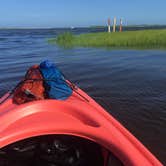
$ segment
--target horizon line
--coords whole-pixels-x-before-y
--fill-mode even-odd
[[[35,26],[37,27],[30,26],[26,27],[22,26],[11,26],[7,27],[9,26],[3,27],[5,26],[0,27],[0,29],[69,29],[82,28],[86,28],[101,27],[107,27],[107,25],[91,25],[87,26],[66,26],[62,27],[64,26],[52,27],[54,26],[48,27],[39,27]],[[130,24],[128,25],[123,25],[123,27],[127,27],[134,26],[136,27],[141,26],[166,26],[166,24]],[[117,26],[119,26],[118,24]]]

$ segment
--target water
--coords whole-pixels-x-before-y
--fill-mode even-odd
[[[88,48],[76,48],[65,50],[55,45],[50,45],[47,43],[47,39],[56,35],[65,29],[59,29],[41,30],[0,30],[0,92],[0,96],[15,86],[25,73],[26,69],[32,65],[46,59],[49,59],[55,61],[58,67],[75,83],[83,89],[94,98],[102,105],[131,132],[155,155],[166,165],[166,142],[165,144],[166,136],[166,59],[166,51],[149,50],[145,51],[133,50],[115,50]],[[76,29],[73,33],[78,33],[89,32],[89,29]]]

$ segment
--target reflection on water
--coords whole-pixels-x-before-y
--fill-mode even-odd
[[[55,36],[63,30],[52,30],[0,30],[0,97],[14,86],[15,86],[19,79],[21,79],[28,67],[43,60],[48,59],[55,61],[57,65],[69,78],[83,89],[101,104],[116,118],[147,146],[162,162],[166,164],[165,155],[166,157],[166,146],[165,142],[166,138],[166,76],[166,51],[156,51],[118,50],[113,50],[89,48],[74,48],[69,50],[65,50],[47,43],[47,38]],[[76,31],[75,33],[80,33],[86,30],[81,29]]]

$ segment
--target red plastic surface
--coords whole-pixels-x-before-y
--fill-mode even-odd
[[[7,101],[0,105],[0,148],[1,148],[14,142],[27,138],[35,136],[53,134],[64,134],[77,136],[91,140],[101,145],[106,148],[113,153],[121,160],[124,165],[129,166],[161,166],[162,164],[156,159],[154,155],[145,148],[135,137],[116,120],[91,98],[85,93],[80,89],[76,90],[83,96],[90,101],[87,101],[74,92],[71,97],[64,101],[56,100],[42,100],[28,103],[20,105],[16,105],[12,103],[12,99],[8,99]]]

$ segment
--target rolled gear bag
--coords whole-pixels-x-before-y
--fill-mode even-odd
[[[23,80],[17,85],[15,91],[14,89],[13,98],[13,102],[16,104],[21,104],[32,101],[37,100],[41,100],[45,98],[45,90],[43,86],[43,78],[41,73],[40,72],[38,65],[33,65],[35,66],[30,67],[27,72]]]
[[[64,100],[68,98],[72,94],[72,90],[68,84],[67,83],[63,75],[60,71],[55,65],[54,63],[47,60],[41,63],[39,67],[43,77],[44,81],[45,92],[47,96],[47,98],[54,99]]]

